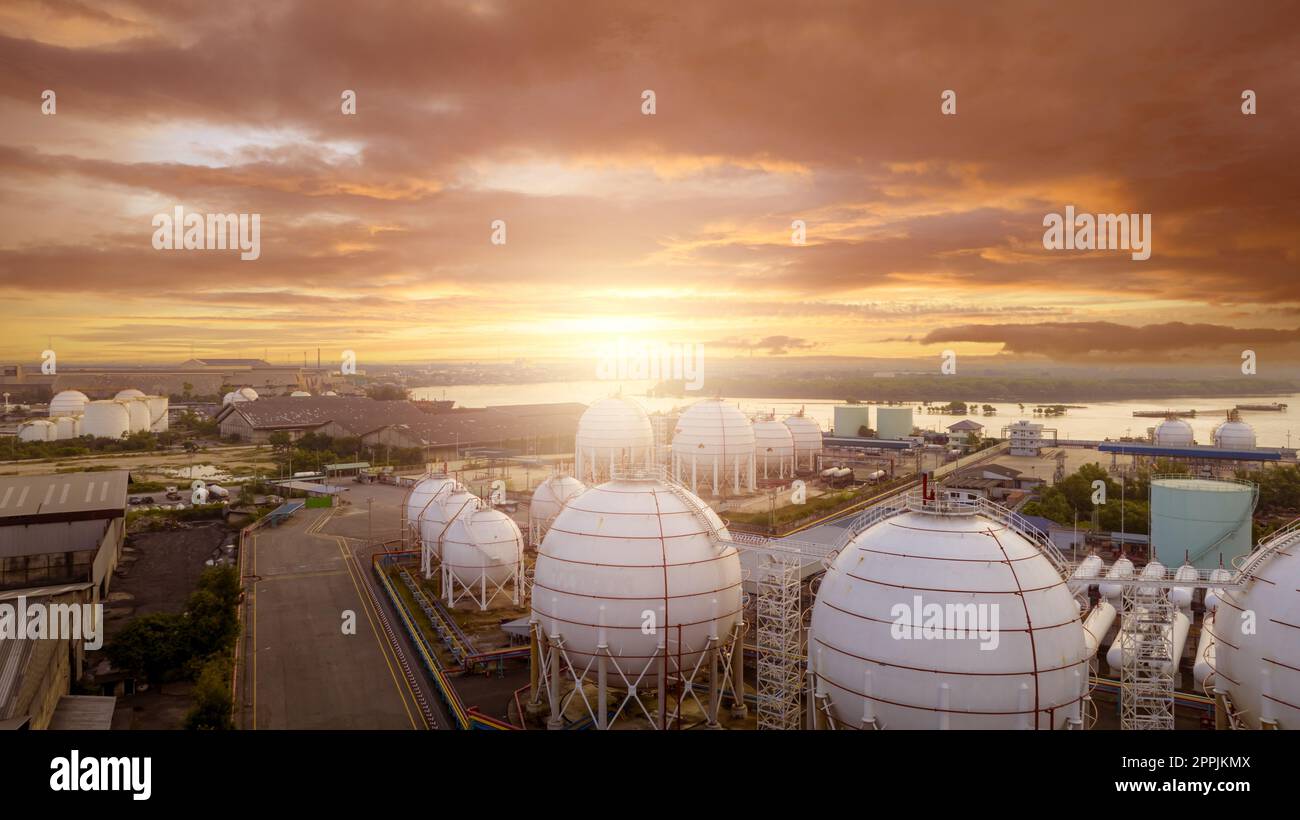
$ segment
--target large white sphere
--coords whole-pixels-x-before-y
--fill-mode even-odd
[[[450,523],[442,542],[442,562],[463,586],[474,587],[485,577],[488,584],[501,584],[508,580],[518,567],[522,556],[523,539],[519,528],[508,515],[497,509],[487,507],[465,512]]]
[[[84,412],[84,407],[89,401],[88,397],[82,392],[75,390],[66,390],[58,393],[51,400],[49,406],[49,416],[53,417],[78,415]]]
[[[440,498],[444,498],[458,486],[455,480],[447,476],[428,476],[416,483],[407,494],[404,504],[406,522],[411,523],[420,521],[427,511],[429,507],[441,504]]]
[[[1214,431],[1213,438],[1215,446],[1227,449],[1242,450],[1254,449],[1256,445],[1256,435],[1253,427],[1246,422],[1236,419],[1222,422]]]
[[[816,420],[801,414],[787,416],[783,422],[790,430],[793,438],[796,456],[801,461],[812,455],[821,454],[823,447],[822,431]]]
[[[86,405],[82,420],[82,435],[117,439],[130,432],[130,413],[125,402],[113,400],[90,401]]]
[[[676,492],[659,479],[618,478],[592,488],[571,501],[557,517],[539,548],[532,593],[532,611],[544,634],[561,636],[569,660],[581,670],[596,653],[599,644],[607,643],[611,664],[630,680],[657,672],[661,641],[671,657],[667,668],[689,674],[713,635],[725,641],[741,615],[741,565],[734,546],[719,547],[709,534],[714,527],[726,532],[716,514],[697,498]]]
[[[868,527],[840,552],[821,583],[813,609],[808,651],[838,722],[849,727],[862,726],[868,696],[878,725],[886,729],[934,729],[946,724],[953,729],[1063,728],[1076,715],[1087,684],[1087,655],[1077,607],[1064,580],[1036,545],[1012,528],[960,505],[929,513],[915,499],[908,510]],[[936,606],[942,611],[961,612],[997,638],[996,644],[977,635],[928,638],[907,627],[928,622]]]
[[[738,408],[719,399],[701,400],[692,405],[679,417],[674,433],[672,445],[673,452],[687,458],[693,457],[701,461],[717,458],[726,466],[738,459],[747,459],[755,454],[755,431],[747,418]]]
[[[235,390],[234,401],[256,401],[259,397],[257,391],[250,387],[243,387],[236,391]]]
[[[1156,427],[1154,434],[1154,444],[1161,446],[1187,446],[1194,443],[1194,433],[1191,425],[1182,419],[1174,418],[1168,418]]]
[[[1215,647],[1215,685],[1228,689],[1236,712],[1253,728],[1260,728],[1261,717],[1271,719],[1282,729],[1300,729],[1300,531],[1294,531],[1251,566],[1250,578],[1241,589],[1221,589],[1214,627]],[[1253,618],[1243,618],[1245,612],[1253,612]]]
[[[574,477],[566,475],[555,475],[546,479],[534,490],[529,507],[529,525],[545,523],[556,517],[566,504],[586,490],[586,486]]]
[[[772,459],[793,457],[795,445],[793,435],[789,427],[780,421],[774,420],[756,421],[753,426],[755,438],[757,456],[760,460],[764,458]]]
[[[575,463],[579,478],[586,480],[597,480],[609,477],[611,470],[620,466],[641,467],[650,465],[653,459],[654,435],[650,419],[642,407],[628,398],[620,395],[595,401],[580,417],[575,438]]]

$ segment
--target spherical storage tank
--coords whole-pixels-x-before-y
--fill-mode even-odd
[[[646,412],[631,399],[618,395],[595,402],[580,416],[575,439],[575,471],[579,480],[595,482],[608,478],[613,468],[624,466],[629,468],[649,466],[653,462],[654,440],[653,428]]]
[[[655,478],[620,477],[586,491],[562,509],[538,550],[532,594],[533,615],[545,635],[561,637],[568,660],[582,670],[603,642],[608,646],[608,661],[629,680],[652,684],[663,640],[670,658],[667,671],[694,669],[712,634],[725,640],[741,616],[741,564],[719,517],[695,496]],[[647,611],[653,612],[655,629],[646,631]],[[711,536],[716,529],[728,542],[724,547]],[[612,669],[609,680],[622,680]]]
[[[787,417],[782,421],[791,432],[795,450],[795,470],[812,471],[815,467],[817,457],[821,454],[823,447],[823,438],[821,428],[815,420],[805,415],[801,412]]]
[[[1224,422],[1220,423],[1213,432],[1213,440],[1216,447],[1235,450],[1253,450],[1256,446],[1256,434],[1253,427],[1241,419],[1234,410]]]
[[[130,413],[126,403],[114,400],[89,401],[85,407],[82,423],[82,435],[117,439],[129,433],[131,428]]]
[[[870,726],[888,729],[966,729],[1063,728],[1079,718],[1088,680],[1087,652],[1078,607],[1056,566],[1025,533],[968,505],[923,500],[911,495],[903,508],[862,530],[842,549],[825,575],[814,604],[808,645],[819,693],[827,695],[837,725],[847,728]]]
[[[84,408],[90,399],[83,393],[75,390],[66,390],[58,393],[51,400],[49,406],[49,416],[53,417],[78,415],[84,412]]]
[[[497,509],[485,507],[465,512],[451,522],[442,540],[442,563],[464,587],[477,588],[484,582],[494,585],[503,584],[518,572],[524,542],[519,528],[507,514]]]
[[[17,434],[18,440],[23,442],[44,441],[52,441],[57,439],[57,428],[53,422],[43,419],[38,419],[25,422],[19,426]]]
[[[747,417],[737,408],[719,399],[697,401],[681,414],[675,429],[672,443],[673,477],[697,493],[708,487],[715,495],[729,490],[738,493],[754,491],[756,447],[755,432]]]
[[[774,419],[756,421],[753,425],[756,451],[756,471],[765,478],[772,477],[783,478],[794,473],[794,463],[795,443],[790,428],[785,424]]]
[[[450,523],[459,515],[480,508],[479,499],[449,476],[429,476],[414,485],[408,494],[404,505],[405,519],[408,531],[416,536],[420,542],[422,555],[422,568],[427,578],[432,574],[433,559],[441,557],[441,545]]]
[[[1247,579],[1241,589],[1224,588],[1215,623],[1214,685],[1216,689],[1226,689],[1232,699],[1233,711],[1252,728],[1260,729],[1262,723],[1284,729],[1300,729],[1300,557],[1300,529],[1285,530],[1264,545],[1247,563]],[[1248,610],[1256,616],[1249,621],[1240,616]]]
[[[1185,446],[1192,445],[1194,441],[1194,433],[1190,424],[1179,418],[1170,417],[1157,426],[1153,435],[1154,443],[1159,446]]]
[[[529,507],[529,520],[530,538],[534,544],[543,537],[550,524],[568,502],[586,490],[586,485],[569,475],[555,475],[546,479],[534,490]]]
[[[1226,567],[1233,559],[1251,552],[1252,516],[1257,497],[1257,488],[1249,482],[1181,477],[1156,477],[1150,482],[1150,537],[1158,560],[1167,565],[1178,565],[1186,558],[1195,568],[1212,569],[1220,565],[1220,554]]]

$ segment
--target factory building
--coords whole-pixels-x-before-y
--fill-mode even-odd
[[[0,364],[0,389],[31,401],[39,401],[63,391],[75,390],[97,398],[108,398],[120,390],[139,389],[150,395],[168,396],[199,395],[219,395],[223,385],[249,385],[264,392],[276,394],[294,389],[317,391],[326,389],[331,383],[331,367],[290,364],[276,365],[260,359],[232,358],[194,358],[176,365],[75,367],[60,364],[57,374],[43,374],[39,365]]]
[[[1045,429],[1043,424],[1021,420],[1004,428],[1002,438],[1009,440],[1009,451],[1011,455],[1038,457],[1045,446],[1055,446],[1056,440],[1056,429]],[[1045,435],[1050,433],[1050,439]]]
[[[106,597],[124,540],[128,474],[123,471],[37,476],[0,477],[0,603],[9,607],[43,605],[78,606],[98,603]],[[65,634],[57,639],[0,639],[0,727],[45,729],[52,724],[74,681],[81,677],[84,658],[84,641]]]

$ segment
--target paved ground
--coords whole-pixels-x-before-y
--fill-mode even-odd
[[[250,542],[243,564],[251,592],[247,597],[243,665],[239,695],[243,728],[344,729],[391,729],[424,728],[424,724],[412,694],[361,584],[365,583],[344,541],[318,531],[328,525],[335,510],[304,510],[279,528],[259,530]],[[345,636],[342,629],[344,610],[355,612],[357,633]]]

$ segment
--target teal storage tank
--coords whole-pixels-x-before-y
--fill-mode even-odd
[[[908,407],[877,407],[877,437],[886,440],[903,440],[912,434],[913,426],[912,408]]]
[[[871,428],[869,407],[865,405],[841,405],[834,407],[833,426],[833,432],[835,436],[844,437],[860,437],[860,429],[864,427]]]
[[[1151,542],[1158,561],[1172,567],[1182,565],[1185,554],[1194,566],[1203,570],[1218,567],[1221,554],[1224,566],[1230,567],[1233,559],[1252,550],[1252,517],[1258,495],[1257,485],[1246,481],[1204,479],[1181,476],[1157,476],[1152,479],[1150,487]]]

